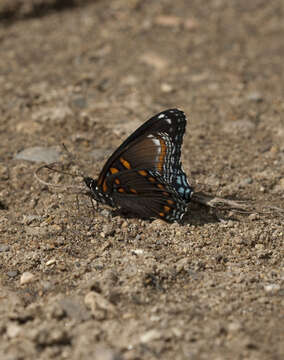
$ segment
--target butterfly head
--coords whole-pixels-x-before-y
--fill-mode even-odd
[[[87,187],[91,189],[95,187],[96,187],[96,185],[97,181],[90,177],[84,177],[84,181]]]
[[[112,198],[105,192],[104,191],[104,187],[99,186],[98,181],[97,179],[94,179],[90,177],[84,177],[84,181],[86,185],[89,189],[90,190],[89,195],[96,201],[101,203],[111,205],[109,206],[114,206],[114,204]]]
[[[98,181],[90,177],[84,177],[84,181],[87,187],[90,189],[90,193],[93,198],[97,201],[100,201],[100,198],[98,190],[97,182]]]

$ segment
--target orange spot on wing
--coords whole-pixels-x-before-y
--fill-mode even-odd
[[[165,190],[164,186],[162,184],[158,184],[157,187],[162,190]]]
[[[148,177],[148,180],[153,183],[156,182],[155,178],[152,177]]]
[[[123,193],[126,191],[122,188],[120,188],[119,187],[118,192]]]
[[[168,196],[169,196],[169,193],[167,192],[162,192],[163,195]]]
[[[161,147],[161,152],[159,158],[158,166],[157,166],[159,171],[162,171],[163,169],[164,160],[166,153],[166,145],[163,139],[161,138],[159,138],[160,143]]]
[[[118,172],[120,171],[116,168],[110,168],[110,172],[113,174]]]
[[[130,187],[130,191],[133,193],[137,194],[137,191],[135,189],[131,188]]]
[[[165,214],[161,212],[160,211],[159,216],[164,217],[165,215]]]
[[[130,169],[131,169],[131,166],[129,162],[122,157],[120,157],[120,161],[125,168]]]
[[[171,208],[168,206],[164,206],[164,208],[165,212],[169,212]]]
[[[119,185],[120,183],[119,179],[117,177],[115,180],[115,183]]]
[[[175,204],[174,203],[174,201],[172,200],[167,200],[167,203],[171,205]]]
[[[103,188],[103,192],[107,192],[108,186],[107,188],[106,180],[104,180],[102,188]]]
[[[101,177],[99,177],[97,182],[98,186],[101,186],[103,178]]]
[[[143,176],[147,176],[148,175],[147,171],[143,170],[139,170],[138,173]]]

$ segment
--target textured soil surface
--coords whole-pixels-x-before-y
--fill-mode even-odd
[[[284,291],[283,252],[284,165],[284,1],[166,0],[159,1],[129,0],[91,1],[1,0],[0,5],[0,275],[0,360],[42,359],[98,359],[102,360],[177,359],[253,359],[284,359]],[[60,160],[63,169],[73,173],[80,171],[89,176],[96,177],[110,153],[136,128],[155,113],[171,107],[183,109],[189,119],[182,152],[183,166],[195,190],[222,197],[246,201],[270,209],[264,214],[214,210],[192,202],[183,225],[166,223],[160,220],[143,220],[100,206],[94,211],[87,196],[77,196],[76,189],[46,186],[35,179],[34,171],[46,161]],[[83,186],[81,179],[44,170],[40,173],[43,180],[63,186]],[[63,141],[76,160],[71,160],[61,148]]]

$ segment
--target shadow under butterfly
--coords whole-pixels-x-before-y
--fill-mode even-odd
[[[181,222],[193,193],[193,188],[189,185],[180,160],[181,154],[181,148],[186,126],[186,115],[178,109],[169,109],[158,114],[149,119],[125,140],[111,156],[105,164],[98,178],[84,177],[85,183],[89,189],[91,197],[98,202],[129,212],[143,218],[159,218],[169,222]]]

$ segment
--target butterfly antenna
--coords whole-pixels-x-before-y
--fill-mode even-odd
[[[79,176],[83,178],[83,179],[86,177],[82,171],[81,172],[80,166],[79,166],[75,156],[69,151],[64,143],[61,145],[68,156],[69,159],[79,167],[79,171],[77,173],[73,173],[57,169],[54,166],[57,164],[61,164],[57,162],[43,165],[36,169],[34,173],[35,178],[41,183],[44,185],[49,186],[55,187],[59,189],[67,190],[70,189],[77,190],[81,192],[86,187],[84,186],[64,186],[57,184],[47,182],[40,178],[39,173],[43,168],[48,169],[53,172],[59,173],[65,175],[71,176],[71,177],[75,178]]]
[[[52,166],[59,163],[51,163],[53,164],[48,164],[43,166],[38,169],[39,170],[43,168],[46,168],[54,172],[55,172],[66,175],[70,176],[74,178],[78,176],[78,175],[79,174],[73,173],[67,172],[53,168],[55,167]],[[80,173],[79,176],[81,176],[81,175]]]
[[[59,188],[57,189],[67,190],[71,189],[72,191],[76,190],[81,193],[81,192],[85,190],[85,186],[64,185],[64,186],[57,184],[52,183],[45,181],[44,180],[40,178],[39,173],[42,169],[46,168],[54,172],[58,172],[59,173],[68,175],[74,177],[78,176],[75,174],[64,172],[60,170],[58,170],[53,167],[52,166],[58,163],[50,163],[52,164],[44,165],[43,165],[36,169],[36,170],[34,173],[35,178],[42,184],[44,185]]]

